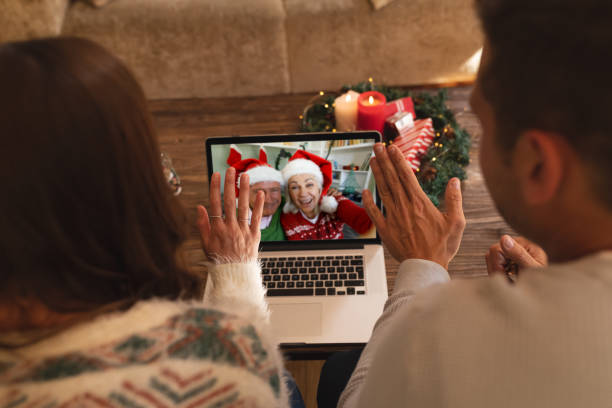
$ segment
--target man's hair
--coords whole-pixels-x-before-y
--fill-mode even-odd
[[[489,60],[480,73],[480,81],[485,98],[491,103],[495,114],[501,146],[508,149],[513,147],[521,131],[529,129],[538,129],[559,133],[568,141],[591,171],[593,191],[612,209],[612,121],[610,117],[612,112],[612,1],[602,0],[475,0],[489,46]]]
[[[186,236],[186,216],[164,179],[159,148],[143,91],[125,66],[101,47],[84,39],[62,38],[4,44],[0,48],[0,185],[1,190],[0,209],[0,304],[27,299],[38,301],[57,312],[91,312],[114,304],[129,305],[141,299],[156,297],[178,298],[198,296],[202,290],[201,280],[181,266],[177,253]]]

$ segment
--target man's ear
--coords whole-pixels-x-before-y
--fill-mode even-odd
[[[518,176],[519,186],[525,203],[533,205],[544,204],[555,198],[559,190],[566,171],[569,158],[567,148],[567,144],[561,136],[555,133],[536,130],[528,130],[523,132],[517,141],[513,156],[513,169]]]

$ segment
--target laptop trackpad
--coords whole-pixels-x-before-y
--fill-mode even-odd
[[[296,337],[321,336],[322,305],[314,303],[312,304],[276,304],[270,305],[271,314],[272,330],[277,337]]]

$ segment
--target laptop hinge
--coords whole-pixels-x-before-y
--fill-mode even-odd
[[[362,242],[351,242],[347,240],[340,240],[336,241],[326,240],[321,241],[311,241],[302,243],[298,243],[295,241],[290,241],[290,243],[274,242],[272,246],[271,243],[265,243],[259,247],[261,251],[285,251],[308,250],[325,250],[348,249],[363,249],[365,244]]]

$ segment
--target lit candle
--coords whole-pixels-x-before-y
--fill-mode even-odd
[[[361,94],[358,99],[358,115],[357,128],[361,130],[375,130],[382,133],[385,120],[387,116],[386,99],[384,95],[375,91],[370,91]]]
[[[357,124],[357,108],[358,98],[360,94],[351,90],[346,93],[336,98],[334,102],[335,106],[334,110],[336,123],[336,129],[339,131],[346,132],[355,131]]]

